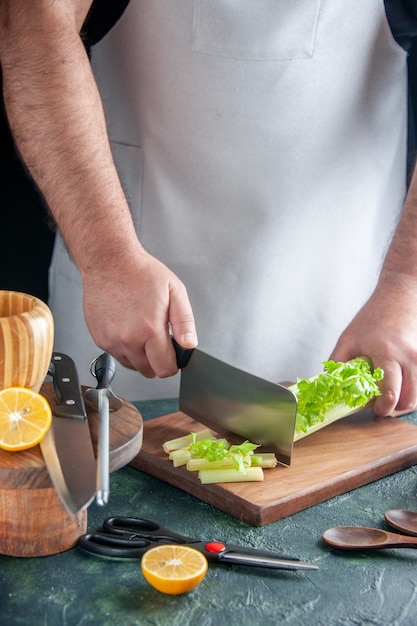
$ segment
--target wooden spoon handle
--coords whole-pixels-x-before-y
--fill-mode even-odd
[[[412,548],[417,549],[417,537],[410,537],[403,535],[398,535],[398,537],[392,538],[391,533],[386,541],[381,544],[380,548],[387,548],[391,547],[396,548]]]

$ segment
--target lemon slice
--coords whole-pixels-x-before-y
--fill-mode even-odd
[[[145,578],[154,588],[163,593],[170,594],[181,594],[189,591],[198,585],[204,577],[208,568],[208,563],[206,557],[202,553],[195,549],[187,546],[179,545],[163,544],[163,545],[152,548],[146,552],[142,558],[141,565],[142,572]]]
[[[32,390],[24,387],[9,387],[0,391],[0,448],[9,451],[21,451],[37,445],[42,439],[51,425],[52,417],[52,412],[48,402],[43,396]]]

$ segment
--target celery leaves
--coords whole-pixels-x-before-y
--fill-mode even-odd
[[[258,445],[246,441],[239,445],[233,445],[229,447],[228,442],[224,439],[218,439],[212,440],[208,439],[204,439],[200,441],[195,441],[189,445],[187,449],[190,453],[192,458],[204,459],[211,462],[232,458],[234,468],[239,471],[245,472],[244,458],[251,455]]]
[[[222,439],[215,440],[206,439],[199,441],[195,441],[187,448],[191,454],[191,458],[202,458],[210,461],[214,461],[224,459],[228,453],[228,444],[226,440]]]
[[[347,362],[336,362],[331,360],[323,362],[325,371],[317,376],[307,379],[299,379],[296,384],[291,387],[298,399],[298,406],[296,422],[296,432],[306,432],[313,426],[325,421],[327,412],[340,406],[340,418],[345,410],[363,407],[381,393],[377,384],[383,377],[383,370],[379,368],[374,369],[370,360],[366,358],[359,357]]]

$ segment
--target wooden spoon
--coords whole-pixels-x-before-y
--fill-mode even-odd
[[[417,548],[417,537],[411,537],[379,529],[362,527],[348,526],[340,526],[326,530],[322,535],[322,540],[331,546],[336,548],[348,550],[365,550],[391,548]]]
[[[417,536],[417,512],[410,511],[404,510],[388,510],[384,515],[385,519],[389,525],[396,529],[401,531],[409,535]]]

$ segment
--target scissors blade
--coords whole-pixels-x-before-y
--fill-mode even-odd
[[[293,558],[279,558],[272,556],[256,556],[252,554],[239,553],[230,551],[227,551],[219,555],[219,561],[224,562],[228,562],[236,564],[245,565],[276,569],[295,570],[317,570],[319,566]]]

